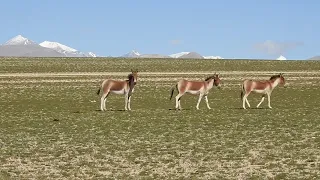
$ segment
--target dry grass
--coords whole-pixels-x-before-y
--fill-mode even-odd
[[[132,99],[132,112],[124,112],[124,97],[115,95],[109,96],[107,104],[108,112],[99,112],[99,98],[95,93],[102,79],[108,76],[120,79],[128,74],[124,71],[101,73],[90,69],[97,69],[100,62],[104,64],[111,63],[118,67],[127,61],[101,60],[71,60],[71,62],[84,61],[79,64],[80,71],[52,71],[52,60],[46,60],[40,65],[49,68],[40,73],[18,71],[25,62],[18,60],[5,60],[6,72],[0,73],[0,128],[0,179],[101,179],[105,178],[118,179],[318,179],[320,175],[319,171],[320,155],[319,95],[320,71],[315,69],[301,68],[301,62],[291,62],[288,72],[283,65],[277,68],[286,74],[287,88],[278,87],[272,95],[272,109],[266,109],[266,103],[259,109],[242,110],[239,95],[241,81],[245,78],[254,78],[265,79],[277,72],[268,69],[284,62],[253,62],[256,68],[262,71],[227,70],[248,63],[243,61],[228,62],[223,60],[216,66],[221,67],[226,63],[231,63],[232,67],[218,69],[222,77],[224,87],[220,90],[214,88],[209,95],[209,100],[212,110],[207,110],[204,101],[200,106],[200,111],[195,109],[197,97],[189,96],[182,98],[182,111],[168,110],[174,107],[174,102],[169,100],[169,89],[179,78],[204,79],[211,71],[202,70],[202,65],[189,69],[190,61],[186,61],[186,65],[179,61],[181,70],[177,72],[168,68],[162,72],[153,69],[152,63],[157,64],[159,60],[133,61],[148,70],[142,73]],[[256,105],[260,99],[260,95],[249,95],[250,105]],[[172,67],[174,62],[164,61],[161,67]],[[64,62],[55,62],[53,67],[61,67]],[[85,62],[91,66],[86,69],[81,65]],[[26,59],[31,63],[35,61]],[[217,61],[205,61],[208,63]]]

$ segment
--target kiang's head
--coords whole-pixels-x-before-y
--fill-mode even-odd
[[[270,80],[275,80],[279,79],[279,84],[283,86],[285,85],[285,79],[283,75],[283,73],[279,73],[278,75],[275,75],[270,78]]]
[[[131,74],[128,75],[129,80],[132,79],[133,79],[133,82],[136,83],[138,78],[138,72],[140,71],[136,70],[132,70],[131,68]]]
[[[218,87],[222,87],[221,86],[220,74],[218,74],[214,73],[211,77],[210,75],[208,78],[207,77],[205,81],[212,80],[213,80],[213,84]]]
[[[214,77],[214,85],[218,87],[222,86],[221,85],[220,74],[216,74],[215,72]]]
[[[280,84],[284,86],[285,84],[285,78],[283,77],[283,73],[281,73],[279,74],[280,78]]]

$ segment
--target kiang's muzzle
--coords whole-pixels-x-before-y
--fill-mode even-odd
[[[287,88],[287,84],[285,83],[281,85],[285,88]]]
[[[220,83],[217,85],[216,85],[218,89],[221,89],[222,87]]]

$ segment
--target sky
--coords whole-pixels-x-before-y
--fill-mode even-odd
[[[4,43],[13,37],[19,34],[29,39],[39,43],[46,40],[58,42],[84,52],[90,51],[102,56],[120,56],[133,50],[137,51],[141,54],[163,54],[168,55],[184,51],[196,52],[204,56],[220,56],[224,58],[239,58],[274,59],[282,55],[289,59],[306,59],[320,54],[320,29],[319,16],[320,2],[315,0],[304,1],[300,0],[270,0],[266,1],[250,0],[163,0],[159,1],[147,0],[118,0],[114,1],[108,0],[75,1],[59,0],[52,1],[38,0],[0,0],[0,19],[1,23],[0,34],[0,43]]]

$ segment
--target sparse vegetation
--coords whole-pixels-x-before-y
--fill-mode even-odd
[[[129,179],[281,179],[318,179],[320,175],[319,171],[320,155],[319,91],[320,81],[320,61],[265,61],[243,60],[193,60],[171,59],[143,59],[99,58],[95,59],[67,58],[60,59],[48,58],[2,58],[0,62],[0,179],[95,179],[104,178]],[[182,111],[168,110],[174,107],[174,101],[169,101],[170,88],[179,78],[202,79],[215,72],[220,72],[223,83],[222,89],[213,88],[208,97],[212,110],[206,109],[204,101],[200,104],[200,110],[195,109],[197,96],[185,96],[181,101]],[[260,109],[241,109],[240,92],[240,84],[244,78],[252,78],[267,79],[277,72],[283,72],[287,83],[286,88],[277,87],[271,97],[272,109],[267,109],[266,101]],[[100,102],[96,92],[102,80],[107,76],[121,79],[125,78],[131,68],[141,71],[131,103],[132,112],[124,112],[124,97],[111,95],[108,99],[106,112],[99,112]],[[261,95],[252,95],[248,99],[253,107],[259,102]]]

